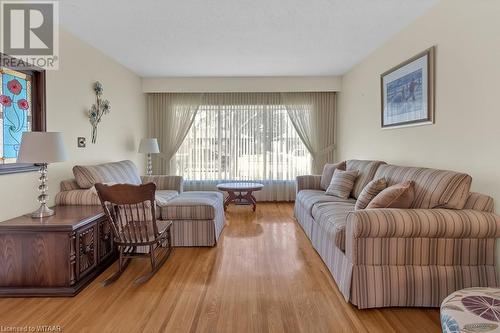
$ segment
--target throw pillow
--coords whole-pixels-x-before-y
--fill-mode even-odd
[[[365,209],[372,200],[375,197],[383,190],[387,187],[387,183],[384,177],[380,179],[373,180],[366,185],[360,194],[356,202],[355,206],[355,210],[360,210]]]
[[[337,169],[341,170],[345,170],[346,168],[346,163],[345,161],[334,164],[325,164],[321,177],[320,183],[320,187],[322,190],[326,190],[330,184],[333,175],[335,170]]]
[[[76,181],[80,188],[85,189],[91,188],[95,183],[109,183],[107,182],[124,183],[139,185],[142,183],[137,169],[132,161],[127,160],[124,161],[85,166],[77,165],[73,167],[73,173]]]
[[[410,208],[412,203],[414,199],[414,181],[407,181],[402,183],[391,186],[382,191],[374,198],[371,201],[365,209],[380,208]]]
[[[350,171],[344,171],[336,169],[333,174],[331,182],[326,191],[326,194],[336,196],[342,198],[348,198],[351,191],[354,185],[354,183],[358,174],[358,170]]]
[[[98,196],[98,193],[95,187],[95,185],[93,185],[90,189],[91,192],[97,196]],[[106,183],[101,183],[108,186],[112,186],[120,183],[112,182],[104,182]]]

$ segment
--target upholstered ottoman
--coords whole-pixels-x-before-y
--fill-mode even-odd
[[[172,245],[177,247],[182,246],[214,246],[217,242],[225,224],[225,218],[223,204],[223,197],[222,193],[216,192],[202,192],[195,191],[191,192],[183,192],[160,207],[162,220],[167,220],[172,221]]]
[[[500,289],[496,288],[466,288],[452,293],[442,301],[440,314],[443,332],[500,332]]]

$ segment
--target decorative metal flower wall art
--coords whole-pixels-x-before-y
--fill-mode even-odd
[[[96,103],[92,105],[89,111],[89,120],[92,126],[92,143],[95,144],[97,139],[97,135],[98,125],[101,121],[103,115],[110,113],[110,102],[107,100],[102,98],[103,90],[102,84],[98,81],[94,83],[94,89],[96,96]]]

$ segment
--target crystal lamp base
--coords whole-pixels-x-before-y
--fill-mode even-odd
[[[41,218],[51,216],[55,214],[54,210],[50,209],[47,205],[47,201],[48,197],[47,192],[48,188],[46,184],[47,182],[47,163],[39,164],[40,168],[39,172],[40,174],[39,180],[40,184],[38,188],[40,192],[38,199],[40,206],[38,210],[34,211],[31,215],[32,218]]]

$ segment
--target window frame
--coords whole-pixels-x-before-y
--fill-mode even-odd
[[[31,103],[32,125],[31,131],[36,132],[46,132],[46,79],[45,70],[34,66],[29,65],[29,69],[20,69],[14,66],[7,65],[13,63],[21,63],[27,65],[27,64],[16,58],[2,53],[0,53],[0,66],[5,68],[24,73],[32,77],[32,88],[31,93],[32,99]],[[11,163],[7,164],[0,164],[0,175],[17,173],[38,171],[40,167],[36,164],[26,163]],[[5,62],[4,59],[8,59]]]

